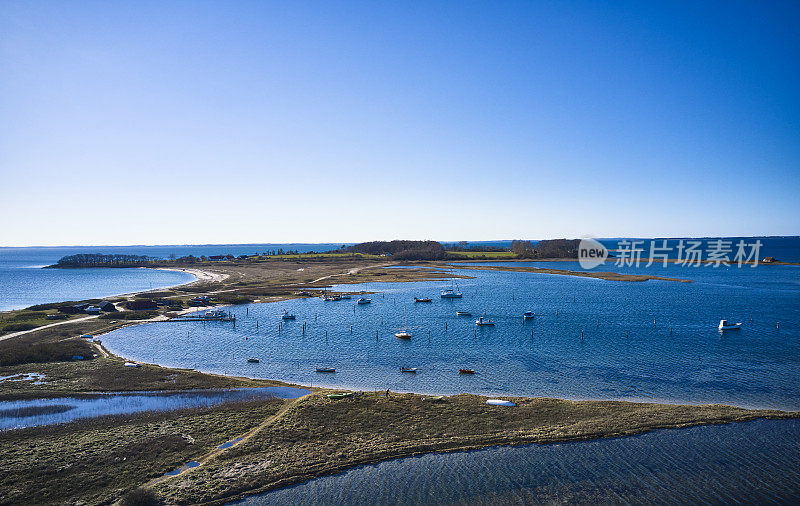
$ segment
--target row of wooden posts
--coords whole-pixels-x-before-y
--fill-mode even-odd
[[[305,335],[307,322],[302,323],[302,335]],[[278,325],[278,332],[281,333],[284,324],[281,321]],[[580,338],[582,342],[584,339],[584,330],[580,330]],[[379,331],[376,330],[376,340],[379,340]],[[477,327],[475,327],[474,334],[475,338],[477,338]],[[246,316],[249,316],[249,307],[246,307]],[[673,328],[669,327],[670,336],[673,334]],[[780,322],[776,322],[776,328],[780,329]],[[533,328],[531,331],[531,338],[535,337]],[[256,319],[256,328],[259,329],[259,321]],[[558,317],[559,311],[557,308],[554,316]],[[653,326],[656,327],[656,317],[653,320]],[[626,330],[626,338],[629,338],[629,330]],[[448,328],[448,324],[445,321],[445,332]],[[351,324],[350,329],[350,335],[353,331],[353,327]],[[325,338],[327,341],[327,329],[324,333]],[[599,319],[596,323],[596,328],[599,328]],[[314,321],[317,321],[317,313],[314,316]],[[380,325],[383,325],[383,319],[381,316]],[[428,339],[430,342],[430,331],[428,331]],[[749,320],[753,321],[752,315],[750,315]],[[233,322],[235,329],[236,322],[234,318]],[[355,304],[353,307],[355,313],[356,306]],[[573,296],[573,302],[575,302],[575,296]],[[385,293],[381,295],[385,297]]]

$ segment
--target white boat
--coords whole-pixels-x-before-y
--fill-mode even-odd
[[[339,296],[339,300],[343,300],[347,299],[348,300],[352,298],[350,297],[352,296],[344,294],[346,295],[341,295]]]
[[[462,293],[456,291],[452,289],[448,289],[441,292],[441,298],[452,299],[458,298],[462,298]]]
[[[294,314],[290,313],[285,310],[283,310],[282,320],[295,320],[296,318],[296,316]]]
[[[371,302],[371,299],[365,298],[360,298],[359,300],[358,298],[357,304],[363,305],[372,303]]]
[[[459,316],[472,316],[472,313],[468,311],[456,311],[456,315]]]
[[[474,323],[479,326],[493,326],[495,325],[494,321],[487,319],[486,319],[482,316]]]
[[[516,407],[517,406],[514,402],[506,400],[498,399],[488,399],[486,402],[487,405],[498,406]]]
[[[416,373],[418,370],[418,368],[414,367],[408,368],[410,367],[401,367],[401,372],[406,373]]]
[[[226,311],[220,310],[212,310],[206,312],[203,318],[206,319],[224,319],[229,317],[229,315]]]
[[[741,322],[737,323],[732,323],[726,320],[721,320],[717,329],[721,331],[726,330],[738,330],[741,328],[742,324]]]
[[[317,373],[334,373],[336,372],[335,368],[327,367],[317,367],[316,370]]]
[[[405,306],[404,307],[404,325],[403,330],[399,331],[400,332],[395,333],[395,337],[399,339],[407,340],[411,340],[412,335],[408,330],[406,317],[406,313]]]
[[[523,318],[526,319],[530,319],[534,318],[534,313],[531,311],[525,311],[527,312],[523,313]]]

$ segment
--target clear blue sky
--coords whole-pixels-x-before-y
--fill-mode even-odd
[[[800,234],[800,2],[396,2],[138,1],[62,2],[1,0],[0,17],[0,245],[139,244],[363,241],[394,238],[456,240],[574,237]]]

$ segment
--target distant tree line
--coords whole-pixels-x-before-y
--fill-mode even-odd
[[[509,249],[503,247],[487,245],[477,245],[479,244],[472,245],[467,241],[459,241],[459,242],[445,246],[446,251],[463,252],[473,252],[477,251],[484,252],[502,252],[509,251]]]
[[[353,253],[358,253],[374,255],[387,255],[396,260],[440,260],[445,258],[445,250],[441,243],[434,241],[410,241],[397,240],[393,241],[377,241],[362,243],[347,247],[345,251]]]
[[[145,266],[159,260],[159,258],[140,255],[110,254],[76,254],[63,257],[59,259],[56,265],[58,267],[91,267],[96,266],[100,267],[117,266],[122,266],[126,267],[135,266]]]
[[[511,252],[523,258],[532,258],[536,259],[549,258],[578,258],[578,254],[579,240],[555,239],[551,240],[543,240],[538,242],[534,245],[531,241],[517,240],[512,241],[511,248]]]

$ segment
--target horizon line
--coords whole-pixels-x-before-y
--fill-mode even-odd
[[[189,247],[212,246],[256,246],[279,245],[331,245],[335,244],[350,245],[372,242],[388,242],[396,240],[407,240],[411,241],[424,240],[431,240],[441,243],[456,243],[460,242],[475,243],[510,242],[516,240],[533,241],[569,239],[565,237],[550,237],[535,239],[490,239],[468,240],[461,239],[457,240],[412,239],[373,240],[356,242],[349,241],[337,242],[270,242],[238,243],[194,243],[172,244],[82,244],[60,245],[0,245],[0,248],[89,248],[94,247],[98,248],[109,247]],[[654,236],[650,237],[638,236],[594,237],[588,236],[569,238],[571,240],[576,239],[591,238],[599,240],[630,239],[648,239],[653,240],[664,239],[668,240],[685,239],[713,239],[754,238],[800,238],[800,234],[796,235],[772,235],[738,235],[716,236],[712,235],[694,236]]]

